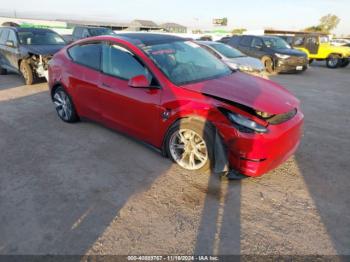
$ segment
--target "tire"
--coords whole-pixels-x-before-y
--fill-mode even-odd
[[[338,67],[340,64],[341,60],[339,55],[331,54],[333,55],[329,55],[329,56],[326,60],[326,64],[328,68],[334,69]]]
[[[7,70],[3,68],[0,66],[0,75],[6,75],[7,74]]]
[[[20,64],[20,71],[24,81],[25,85],[32,85],[34,82],[34,76],[33,71],[30,65],[24,60],[22,60]]]
[[[52,96],[53,102],[55,105],[56,111],[61,120],[65,122],[72,123],[79,121],[79,117],[78,116],[72,100],[70,96],[68,94],[62,87],[57,87],[54,91]]]
[[[309,65],[311,65],[313,63],[314,59],[309,59]]]
[[[349,58],[345,59],[347,58],[343,59],[342,59],[340,64],[339,67],[344,68],[348,66],[350,62],[350,59]]]
[[[179,121],[170,128],[165,141],[165,147],[168,157],[182,168],[191,171],[195,171],[204,172],[210,170],[213,159],[214,132],[213,129],[204,123],[193,121],[183,120],[185,121]],[[180,137],[182,137],[187,142],[183,142]],[[185,152],[187,147],[188,153]]]
[[[275,73],[274,65],[272,59],[270,57],[264,56],[261,60],[265,68],[266,72],[271,73],[269,74]]]

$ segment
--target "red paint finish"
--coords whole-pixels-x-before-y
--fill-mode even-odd
[[[212,123],[218,130],[223,142],[226,146],[230,167],[248,176],[259,176],[278,166],[295,152],[299,144],[303,122],[303,115],[299,107],[299,101],[284,88],[270,81],[250,76],[237,72],[225,77],[182,86],[175,86],[144,52],[131,42],[115,37],[102,36],[79,41],[78,43],[93,41],[116,43],[126,48],[137,56],[152,73],[159,82],[160,88],[140,88],[130,87],[129,81],[111,76],[75,63],[71,59],[67,53],[68,46],[56,54],[49,64],[49,85],[51,90],[59,83],[71,96],[79,116],[94,120],[138,138],[158,148],[162,148],[163,141],[169,127],[180,118],[193,117]],[[238,131],[230,121],[218,108],[224,108],[229,111],[242,115],[268,128],[268,133],[245,133]],[[298,113],[293,118],[281,124],[273,125],[269,124],[264,120],[227,101],[231,101],[253,109],[271,114],[283,114],[297,107]],[[163,117],[166,112],[168,117]]]

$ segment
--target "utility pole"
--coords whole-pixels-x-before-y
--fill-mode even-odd
[[[14,12],[14,18],[17,18],[17,14],[15,9]]]

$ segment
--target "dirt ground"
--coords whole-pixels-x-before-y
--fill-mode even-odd
[[[25,87],[17,75],[0,76],[0,254],[163,254],[297,254],[301,255],[316,254],[324,255],[345,254],[350,255],[350,101],[350,68],[331,70],[317,63],[303,74],[275,76],[271,79],[284,85],[301,100],[305,118],[305,134],[297,154],[280,167],[260,178],[250,178],[239,181],[226,181],[213,174],[192,174],[182,170],[150,148],[125,136],[90,122],[67,124],[58,119],[48,95],[46,83]]]

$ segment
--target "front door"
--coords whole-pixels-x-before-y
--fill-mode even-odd
[[[106,43],[103,47],[102,64],[102,69],[103,73],[100,86],[101,92],[101,112],[103,120],[108,125],[115,128],[120,129],[125,132],[152,144],[158,139],[155,138],[161,119],[160,98],[162,90],[154,77],[151,73],[135,55],[127,49],[119,45]],[[129,86],[128,83],[131,78],[138,75],[145,75],[149,80],[153,87],[151,88],[134,88]]]
[[[318,37],[314,36],[310,37],[307,37],[305,40],[305,47],[309,52],[311,54],[317,54],[318,52],[319,46]]]

